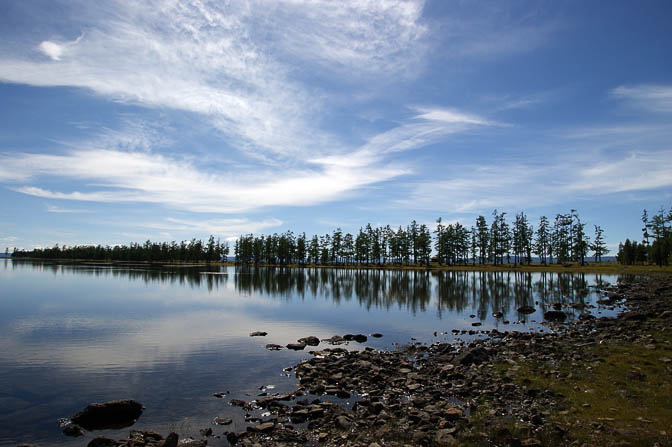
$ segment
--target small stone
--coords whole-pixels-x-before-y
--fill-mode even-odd
[[[307,346],[306,345],[305,343],[289,343],[291,344],[287,344],[286,347],[291,350],[305,350],[303,349]]]
[[[309,336],[309,337],[300,338],[298,341],[299,344],[304,344],[310,346],[315,346],[319,345],[320,341],[317,337],[313,336]]]
[[[177,434],[173,432],[171,432],[166,438],[164,442],[163,447],[177,447],[179,438]]]
[[[104,437],[99,437],[92,439],[87,445],[87,447],[116,447],[117,445],[116,441],[112,439]]]
[[[268,335],[268,333],[263,331],[256,331],[249,334],[250,337],[264,336]]]
[[[76,437],[83,436],[84,434],[82,428],[75,424],[70,424],[64,428],[63,433],[67,436]]]
[[[338,428],[345,429],[349,429],[352,423],[351,422],[348,418],[342,415],[336,418],[336,425]]]
[[[229,425],[232,423],[232,419],[230,418],[228,418],[218,417],[214,419],[213,422],[216,425]]]

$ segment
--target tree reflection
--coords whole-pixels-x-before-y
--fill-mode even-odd
[[[57,275],[73,274],[100,277],[108,276],[144,282],[148,284],[157,283],[202,288],[213,291],[225,286],[231,281],[235,290],[242,295],[263,295],[286,301],[312,299],[323,299],[337,303],[355,301],[365,309],[405,309],[413,314],[435,309],[439,318],[446,314],[473,312],[482,321],[494,312],[501,312],[504,319],[525,320],[529,317],[516,312],[522,306],[532,306],[544,312],[551,309],[554,303],[559,303],[565,308],[581,309],[592,302],[598,295],[590,288],[608,284],[600,274],[588,275],[581,273],[480,272],[365,269],[255,267],[209,267],[201,265],[185,266],[166,265],[161,267],[142,265],[117,266],[106,264],[73,264],[50,262],[13,261],[10,268],[31,268]]]

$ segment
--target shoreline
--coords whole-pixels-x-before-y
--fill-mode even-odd
[[[366,349],[359,351],[349,351],[337,346],[311,352],[312,358],[299,363],[291,369],[299,380],[297,389],[289,393],[259,397],[249,402],[229,402],[249,414],[247,431],[234,433],[219,425],[201,431],[204,439],[188,440],[183,446],[203,446],[212,435],[233,445],[249,447],[278,445],[295,446],[312,445],[366,447],[432,445],[614,445],[672,445],[672,434],[666,424],[672,417],[672,359],[672,276],[656,276],[629,281],[603,290],[607,299],[613,303],[624,302],[629,309],[615,318],[595,317],[585,313],[575,324],[548,323],[554,332],[509,332],[489,331],[489,337],[461,345],[440,342],[430,345],[412,344],[394,351]],[[142,446],[169,446],[160,436],[132,430],[131,439],[115,441],[95,437],[89,445]]]
[[[236,266],[250,268],[296,268],[368,270],[432,272],[449,272],[456,271],[505,273],[509,272],[528,273],[566,273],[617,274],[672,275],[672,266],[664,266],[660,267],[652,264],[622,265],[615,261],[593,262],[587,262],[582,266],[576,262],[560,264],[547,264],[533,263],[529,265],[517,264],[485,264],[441,265],[431,262],[429,267],[422,265],[402,265],[389,263],[380,265],[370,264],[292,264],[283,265],[262,263],[256,266],[252,264],[244,266],[231,261],[201,262],[174,261],[170,260],[160,261],[114,261],[83,259],[13,258],[6,258],[15,261],[41,262],[68,265],[74,265],[81,264],[103,266],[120,266],[177,267]]]

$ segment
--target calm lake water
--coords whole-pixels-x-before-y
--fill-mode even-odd
[[[311,334],[323,339],[338,334],[379,332],[385,336],[360,344],[352,341],[346,348],[359,350],[366,346],[392,349],[413,339],[427,343],[456,340],[451,329],[546,330],[539,323],[552,302],[593,304],[599,297],[593,285],[617,282],[618,277],[609,275],[448,272],[439,273],[336,269],[251,269],[166,266],[162,268],[76,265],[0,260],[0,446],[25,442],[46,445],[86,445],[90,437],[74,439],[63,436],[57,419],[70,417],[91,402],[133,397],[147,408],[133,428],[197,435],[200,428],[213,427],[216,435],[226,430],[245,430],[244,412],[227,404],[231,398],[253,400],[263,386],[271,386],[268,392],[290,391],[297,384],[292,374],[282,370],[309,356],[308,352],[268,351],[264,347],[268,342],[284,345]],[[235,423],[225,428],[210,425],[214,416],[231,417]],[[92,434],[125,438],[129,429],[97,432]],[[516,308],[532,304],[538,311],[530,315],[519,315]],[[265,337],[249,337],[250,332],[260,330],[270,333]],[[230,391],[226,399],[216,399],[212,393]],[[209,445],[227,445],[226,440],[210,439]],[[597,307],[590,311],[610,315],[613,311]],[[503,311],[503,319],[492,318],[493,311]],[[578,317],[578,311],[569,310],[570,320]],[[471,336],[457,335],[464,340]]]

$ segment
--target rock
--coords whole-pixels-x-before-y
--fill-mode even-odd
[[[230,445],[236,445],[239,439],[242,435],[237,434],[234,432],[224,432],[225,436]]]
[[[337,427],[343,429],[349,429],[352,423],[348,418],[342,415],[341,415],[337,417],[335,422]]]
[[[369,335],[374,338],[379,338],[383,337],[383,334],[379,333],[373,333]]]
[[[556,310],[552,310],[544,313],[544,319],[548,321],[559,322],[563,322],[566,320],[567,316],[564,312]]]
[[[268,333],[263,331],[256,331],[249,334],[250,337],[264,336],[268,335]]]
[[[208,437],[213,435],[213,431],[212,428],[208,428],[210,427],[203,429],[200,430],[200,434],[205,437]]]
[[[213,396],[218,398],[222,398],[226,396],[228,394],[228,390],[227,392],[219,392],[213,393]]]
[[[281,350],[282,348],[282,346],[275,344],[267,344],[265,347],[266,349],[271,350]]]
[[[76,437],[83,436],[84,434],[82,428],[77,425],[73,424],[70,424],[64,428],[63,433],[67,436]]]
[[[483,347],[478,347],[467,351],[457,356],[455,360],[458,363],[466,366],[474,364],[478,365],[484,362],[489,358],[489,354]]]
[[[304,349],[306,346],[306,344],[304,343],[290,343],[286,345],[287,348],[291,350],[304,350]]]
[[[480,322],[475,322],[471,324],[471,325],[475,327],[480,326],[483,324]]]
[[[522,306],[517,309],[518,313],[529,314],[533,313],[537,310],[534,307],[525,305],[527,306]]]
[[[463,414],[462,411],[456,408],[449,408],[444,411],[443,416],[448,420],[456,420],[462,417]]]
[[[452,428],[450,429],[443,429],[437,430],[436,435],[435,442],[436,440],[436,445],[441,446],[449,446],[460,445],[453,435],[456,430]]]
[[[163,447],[177,447],[179,438],[177,433],[171,432],[166,438],[164,442]]]
[[[93,403],[89,405],[83,410],[79,412],[70,420],[74,423],[89,431],[103,429],[110,429],[114,428],[119,429],[133,425],[140,416],[143,410],[143,405],[131,398],[126,400],[117,400],[104,403]]]
[[[230,418],[216,417],[213,421],[214,424],[217,425],[229,425],[232,423],[232,419]]]
[[[207,441],[188,439],[181,441],[179,444],[180,447],[206,447],[207,445]]]
[[[309,337],[300,338],[298,341],[299,344],[304,344],[310,346],[315,346],[319,345],[320,341],[317,337],[313,336],[307,336]]]
[[[116,447],[118,443],[114,440],[109,438],[103,437],[99,437],[92,439],[87,445],[87,447]]]
[[[247,428],[247,432],[250,433],[269,433],[273,431],[276,425],[272,422],[264,422],[266,423],[262,423],[255,426],[248,426]]]
[[[502,318],[503,316],[503,312],[497,311],[492,313],[492,316],[496,318]]]
[[[359,343],[363,343],[367,341],[368,339],[366,335],[362,334],[356,334],[355,336],[354,334],[353,340]]]
[[[335,335],[331,337],[332,338],[321,340],[333,345],[338,345],[343,344],[347,342],[347,340],[343,339],[345,338],[338,335]]]

